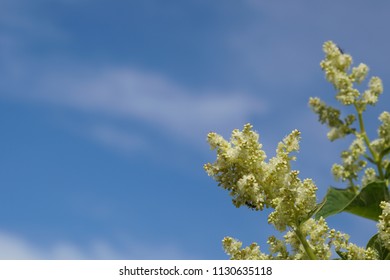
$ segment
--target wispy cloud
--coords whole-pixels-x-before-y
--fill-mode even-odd
[[[43,248],[36,245],[16,235],[3,232],[0,232],[0,259],[82,259],[86,256],[78,249],[75,246],[61,242],[55,245],[50,248]]]
[[[180,141],[186,141],[192,145],[203,141],[207,132],[214,129],[223,130],[228,130],[237,125],[241,126],[255,116],[266,112],[266,106],[260,98],[243,91],[231,91],[226,92],[216,89],[194,90],[169,79],[160,74],[143,72],[129,67],[104,66],[96,67],[85,65],[81,62],[56,65],[51,64],[35,66],[34,63],[24,65],[22,72],[17,72],[5,82],[7,90],[11,95],[20,99],[28,99],[53,105],[71,108],[87,114],[96,114],[111,120],[136,122],[140,125],[145,125],[168,138],[174,138]],[[129,140],[129,135],[113,127],[97,127],[95,123],[93,128],[86,129],[100,140],[107,143],[115,142],[126,149],[130,148],[125,142]],[[139,144],[144,136],[138,136],[133,132],[131,142],[135,141]],[[29,92],[24,89],[28,83]],[[25,81],[23,85],[19,81]]]
[[[43,245],[34,243],[19,235],[11,234],[0,230],[0,259],[24,260],[43,259],[60,259],[58,260],[73,259],[77,260],[80,259],[191,259],[195,257],[182,252],[179,247],[170,244],[158,245],[150,245],[145,243],[140,240],[134,240],[128,239],[122,242],[122,246],[119,250],[109,243],[109,242],[97,239],[93,239],[87,244],[80,246],[68,241],[58,241],[49,245]]]
[[[52,43],[59,43],[72,38],[49,18],[39,18],[25,11],[19,11],[18,7],[26,3],[21,0],[16,2],[8,1],[3,2],[3,12],[0,21],[6,28],[6,32],[0,32],[0,42],[6,43],[8,47],[0,52],[0,74],[4,78],[0,82],[1,96],[46,103],[52,105],[67,107],[88,114],[96,114],[110,119],[103,127],[96,123],[87,128],[91,136],[104,143],[117,145],[129,150],[133,144],[146,140],[145,136],[136,131],[129,133],[111,124],[116,121],[125,121],[136,122],[156,131],[164,137],[192,144],[203,143],[206,133],[210,130],[228,131],[249,121],[255,116],[265,112],[266,106],[262,99],[245,90],[228,91],[205,86],[200,89],[194,89],[176,79],[169,78],[165,73],[142,71],[131,65],[126,66],[72,58],[59,49],[49,57],[45,55],[33,56],[25,48],[36,41],[36,36],[41,37],[38,41],[43,42],[47,39]],[[132,145],[125,144],[128,140]]]
[[[217,90],[210,90],[196,91],[179,85],[158,74],[144,73],[128,68],[108,68],[97,71],[90,69],[75,74],[71,72],[59,75],[47,73],[43,76],[39,90],[39,97],[61,104],[74,107],[84,111],[105,113],[115,117],[132,119],[151,124],[163,130],[173,132],[177,135],[192,137],[194,132],[218,125],[225,125],[235,120],[243,121],[251,115],[264,112],[265,107],[262,101],[244,92],[221,92]],[[74,69],[81,69],[76,65]]]
[[[89,131],[87,132],[88,136],[89,136],[104,144],[117,149],[122,152],[126,152],[131,154],[137,151],[142,151],[149,146],[148,140],[140,134],[135,133],[131,133],[127,130],[118,128],[113,125],[107,124],[96,124],[98,125],[91,126]]]

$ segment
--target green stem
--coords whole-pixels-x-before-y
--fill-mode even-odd
[[[314,254],[313,250],[309,244],[308,243],[305,237],[300,230],[300,228],[299,227],[294,230],[294,231],[304,248],[306,253],[309,258],[309,259],[313,260],[317,260],[318,259],[316,255]]]
[[[371,142],[369,139],[365,129],[364,124],[362,113],[355,104],[355,108],[358,114],[358,118],[360,130],[360,135],[362,135],[364,141],[370,152],[377,167],[380,179],[384,179],[384,176],[383,171],[381,167],[381,164],[382,158],[378,156],[378,155],[372,148],[370,144]]]

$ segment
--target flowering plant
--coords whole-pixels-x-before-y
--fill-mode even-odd
[[[258,212],[268,207],[274,210],[268,215],[268,223],[284,234],[282,239],[272,236],[268,237],[269,253],[262,252],[256,242],[242,249],[242,242],[227,236],[223,240],[224,251],[233,259],[331,259],[333,249],[341,259],[390,259],[390,197],[389,192],[390,170],[390,113],[385,111],[379,117],[380,123],[377,136],[376,140],[370,140],[364,125],[363,114],[369,105],[374,106],[383,90],[381,79],[375,76],[370,79],[367,90],[360,92],[355,86],[364,82],[369,68],[363,63],[351,69],[352,57],[344,53],[334,42],[328,41],[322,46],[326,57],[320,64],[328,81],[332,83],[337,92],[335,97],[342,105],[354,107],[355,112],[342,119],[340,110],[328,105],[318,98],[310,98],[309,105],[318,116],[320,122],[327,125],[330,129],[327,136],[332,141],[351,135],[354,139],[348,149],[341,153],[341,163],[333,165],[332,172],[336,180],[348,183],[345,189],[330,188],[322,202],[317,202],[317,187],[312,179],[299,179],[299,170],[293,170],[290,163],[296,159],[293,153],[299,151],[300,131],[294,130],[277,145],[276,156],[266,160],[266,155],[259,140],[259,134],[254,131],[252,125],[246,123],[242,131],[234,129],[229,142],[215,132],[208,133],[207,139],[211,148],[217,152],[216,162],[203,165],[206,172],[217,181],[219,186],[229,191],[233,204],[237,207],[245,206]],[[365,249],[349,242],[349,235],[328,227],[325,218],[344,211],[377,221],[378,232],[368,242]]]

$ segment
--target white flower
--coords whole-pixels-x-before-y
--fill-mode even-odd
[[[379,237],[382,241],[386,249],[390,250],[390,203],[382,201],[380,205],[382,209],[382,213],[379,217],[379,221],[377,225],[379,231],[378,234]]]

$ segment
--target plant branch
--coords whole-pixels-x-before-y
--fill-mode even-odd
[[[382,158],[373,150],[370,143],[372,142],[369,139],[365,129],[364,124],[362,113],[355,104],[355,109],[357,110],[359,123],[360,130],[360,134],[363,136],[363,139],[371,154],[375,163],[376,167],[377,167],[380,179],[384,179],[384,176],[383,171],[381,165]]]
[[[314,254],[313,250],[307,241],[305,237],[306,236],[303,236],[302,232],[301,232],[299,227],[297,227],[294,231],[304,248],[306,253],[309,258],[309,259],[313,260],[317,260],[318,259],[316,255]]]

